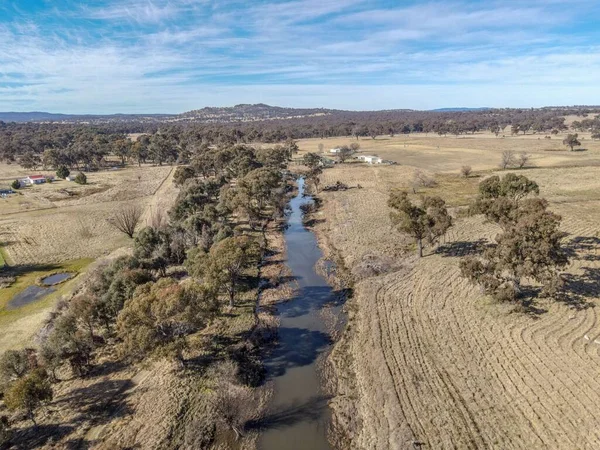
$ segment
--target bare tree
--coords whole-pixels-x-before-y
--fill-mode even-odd
[[[511,150],[505,150],[502,154],[500,165],[500,167],[504,170],[511,166],[515,166],[515,155],[513,151]]]
[[[524,151],[520,153],[517,160],[517,164],[520,169],[524,168],[527,164],[529,161],[530,157],[531,156]]]
[[[247,422],[256,418],[256,410],[259,402],[255,390],[238,382],[238,369],[236,364],[231,361],[223,361],[210,368],[208,372],[209,378],[215,381],[212,394],[210,398],[213,407],[220,422],[225,426],[235,432],[237,438],[244,436],[244,429]]]
[[[122,232],[131,238],[133,238],[136,228],[140,221],[143,213],[143,208],[136,204],[129,204],[116,211],[112,218],[109,219],[109,223]]]
[[[472,171],[472,170],[471,166],[467,165],[465,165],[461,167],[461,174],[464,178],[468,178],[470,175]]]
[[[323,153],[324,149],[324,145],[323,143],[319,143],[318,146],[319,153]]]
[[[168,221],[164,209],[157,208],[156,209],[152,208],[150,216],[147,221],[148,226],[150,226],[155,229],[159,230],[163,230],[168,226]]]
[[[420,187],[435,187],[438,183],[431,177],[419,170],[417,170],[414,174],[413,178],[411,182],[411,186],[414,194],[416,194]]]

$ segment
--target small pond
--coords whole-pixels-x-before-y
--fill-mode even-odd
[[[32,285],[17,294],[10,300],[6,306],[6,309],[9,310],[16,309],[25,306],[38,300],[55,291],[55,289],[50,287],[41,287],[36,285]]]
[[[41,283],[46,286],[51,286],[55,284],[59,283],[72,277],[74,275],[70,273],[56,273],[58,274],[54,274],[42,279]]]

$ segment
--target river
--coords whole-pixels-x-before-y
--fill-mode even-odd
[[[301,205],[312,200],[309,196],[304,196],[304,181],[301,177],[298,182],[298,195],[290,201],[291,212],[284,236],[287,250],[287,263],[298,283],[298,289],[294,298],[279,305],[276,313],[280,321],[277,344],[265,361],[268,377],[275,388],[258,446],[262,450],[329,449],[327,430],[330,414],[326,396],[323,391],[319,368],[332,345],[331,326],[325,319],[323,309],[328,307],[328,317],[336,317],[343,313],[339,298],[324,278],[316,272],[316,264],[323,256],[314,233],[303,227]]]

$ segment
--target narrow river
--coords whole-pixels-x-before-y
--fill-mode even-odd
[[[330,415],[319,374],[319,364],[326,356],[332,344],[330,330],[322,312],[324,306],[331,310],[329,317],[336,317],[342,313],[338,298],[325,279],[316,272],[315,265],[322,256],[315,235],[303,226],[301,205],[313,200],[309,197],[304,197],[304,179],[298,179],[298,195],[290,201],[291,213],[285,236],[287,251],[287,263],[298,283],[298,290],[295,297],[278,306],[277,315],[280,319],[279,338],[277,345],[265,362],[269,378],[274,386],[274,394],[259,442],[259,450],[329,449],[327,430]]]

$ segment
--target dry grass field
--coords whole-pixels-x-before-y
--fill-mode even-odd
[[[490,133],[478,133],[471,135],[451,136],[441,137],[432,133],[426,135],[422,133],[390,137],[381,135],[375,139],[364,137],[356,141],[353,137],[322,139],[310,139],[299,141],[300,151],[318,152],[319,143],[323,143],[325,153],[339,145],[346,145],[357,141],[361,146],[359,153],[377,155],[384,159],[395,161],[401,164],[437,172],[450,173],[458,173],[462,165],[469,165],[475,170],[486,170],[498,167],[502,152],[509,149],[518,154],[524,151],[531,155],[530,163],[537,167],[546,167],[592,165],[600,165],[600,141],[592,140],[589,133],[579,133],[582,145],[578,151],[571,152],[561,143],[567,134],[562,134],[546,139],[544,135],[522,135],[511,137],[509,130],[505,137],[496,137]]]
[[[323,172],[322,185],[339,181],[364,188],[322,193],[324,204],[315,227],[328,251],[339,253],[357,280],[354,298],[350,305],[349,327],[342,344],[344,352],[334,352],[335,365],[348,371],[351,376],[340,380],[340,395],[332,402],[337,420],[351,436],[353,448],[388,449],[414,448],[420,443],[426,448],[555,448],[568,449],[599,448],[600,440],[597,418],[600,413],[600,325],[597,308],[600,298],[600,173],[600,144],[584,139],[585,152],[560,151],[562,138],[538,141],[535,137],[497,139],[489,136],[458,138],[411,137],[407,148],[398,140],[361,140],[362,149],[399,162],[397,166],[338,165]],[[454,206],[467,204],[481,178],[495,172],[502,150],[510,148],[530,152],[537,167],[520,171],[539,183],[541,194],[550,201],[550,209],[564,216],[562,227],[569,235],[566,242],[577,252],[567,272],[570,303],[540,301],[525,314],[511,305],[494,303],[459,275],[459,256],[468,253],[470,243],[492,239],[498,230],[478,217],[459,218],[438,249],[427,249],[424,259],[414,257],[414,244],[391,227],[386,199],[393,188],[407,188],[417,167],[435,176],[439,185],[421,190],[443,196]],[[462,164],[469,164],[479,171],[470,179],[460,179],[457,172]],[[376,262],[389,273],[375,275],[365,269],[365,264]],[[302,151],[316,149],[319,139],[299,142]],[[335,140],[325,140],[326,148],[332,147]]]
[[[23,188],[7,198],[0,198],[0,253],[11,267],[10,274],[16,276],[16,282],[9,288],[0,289],[0,352],[10,348],[18,348],[29,344],[58,298],[68,293],[76,284],[76,279],[64,284],[55,292],[26,306],[10,310],[5,309],[7,302],[15,295],[35,283],[37,279],[51,272],[64,271],[82,272],[91,261],[121,248],[131,246],[131,240],[109,224],[108,220],[115,211],[127,204],[136,203],[146,208],[142,224],[150,221],[153,215],[168,211],[178,192],[172,182],[173,168],[168,166],[162,167],[128,167],[120,170],[88,173],[88,185],[81,185],[63,180]],[[1,186],[18,177],[23,177],[28,173],[13,165],[0,165]]]
[[[127,238],[106,221],[119,208],[132,202],[146,206],[162,202],[162,198],[172,199],[175,191],[170,182],[166,182],[173,168],[168,166],[160,167],[141,167],[132,167],[120,170],[88,173],[88,185],[81,185],[63,180],[22,188],[16,194],[0,200],[0,241],[5,253],[13,264],[35,264],[60,262],[87,257],[95,258],[128,243]],[[7,174],[14,166],[0,167],[0,173]]]

